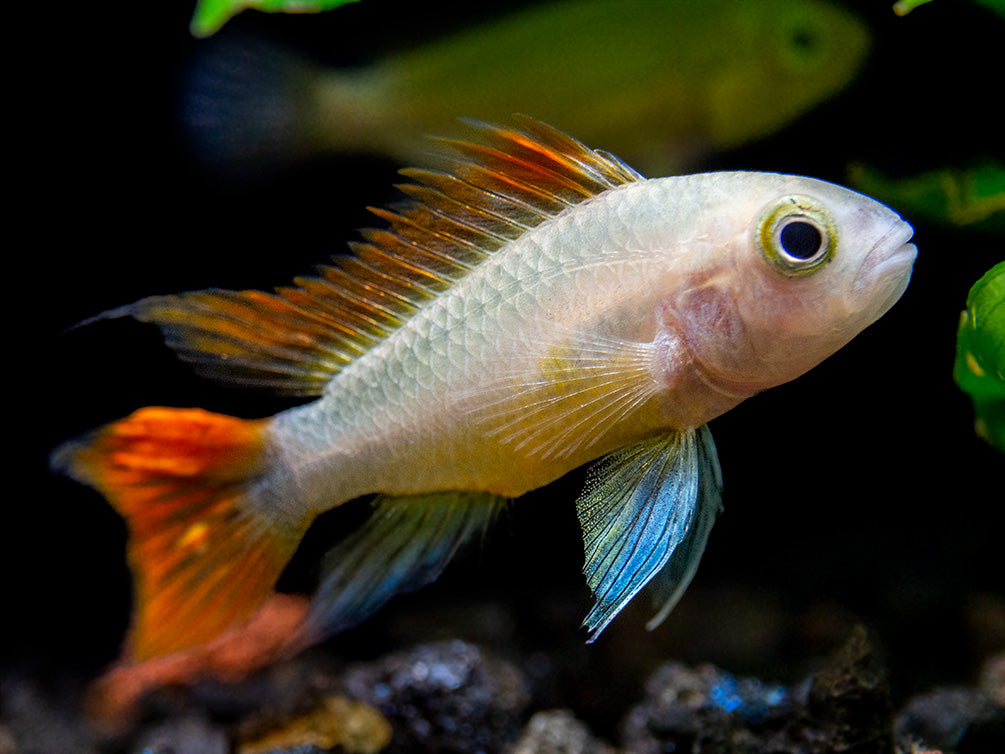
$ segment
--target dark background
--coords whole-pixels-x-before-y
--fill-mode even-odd
[[[555,700],[604,722],[612,696],[622,711],[659,660],[677,657],[790,683],[860,621],[877,631],[899,697],[939,683],[972,683],[984,657],[1005,647],[1005,577],[1000,526],[1005,459],[973,435],[971,406],[951,381],[956,322],[971,283],[1004,255],[1002,238],[908,218],[915,224],[919,254],[913,282],[899,305],[845,349],[799,380],[756,397],[712,423],[725,479],[725,505],[692,588],[662,628],[647,634],[648,605],[639,599],[590,647],[578,626],[589,605],[574,505],[583,471],[516,502],[492,533],[434,586],[396,601],[363,627],[328,642],[331,653],[350,659],[445,636],[462,636],[506,652],[541,653]],[[77,321],[148,295],[208,287],[270,289],[336,254],[370,218],[364,208],[394,199],[395,164],[362,158],[328,159],[242,185],[217,179],[193,159],[177,120],[184,73],[200,43],[189,36],[190,2],[71,6],[9,29],[8,37],[26,34],[30,53],[13,75],[25,106],[13,108],[12,160],[28,166],[14,188],[10,328],[15,344],[7,359],[11,441],[2,527],[4,664],[51,676],[90,677],[114,658],[127,624],[130,596],[122,523],[98,494],[47,472],[47,454],[58,443],[144,405],[195,405],[245,416],[267,415],[288,404],[266,396],[226,390],[197,379],[162,346],[155,329],[120,320],[66,332]],[[715,157],[707,169],[772,169],[846,182],[848,163],[859,160],[903,176],[1000,152],[1002,18],[963,0],[939,0],[899,20],[884,2],[851,2],[874,26],[874,55],[852,88],[767,141]],[[354,63],[513,4],[488,2],[443,12],[440,4],[364,2],[326,15],[294,17],[242,14],[230,26],[264,33],[339,64]],[[320,520],[282,583],[308,588],[317,556],[357,513],[349,508]]]

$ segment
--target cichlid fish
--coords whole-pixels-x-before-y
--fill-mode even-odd
[[[649,172],[678,172],[702,157],[769,134],[840,90],[852,79],[867,51],[869,34],[862,22],[839,5],[823,0],[684,0],[661,2],[614,0],[562,0],[533,5],[489,22],[380,59],[363,68],[330,71],[264,45],[215,40],[194,67],[184,116],[198,152],[222,167],[301,159],[320,154],[359,152],[382,155],[407,164],[422,156],[428,134],[443,134],[461,113],[496,123],[516,112],[528,112]]]
[[[553,481],[578,466],[600,458],[577,505],[585,543],[585,575],[597,601],[585,620],[592,641],[639,591],[651,582],[664,606],[653,623],[665,617],[692,578],[720,504],[720,471],[707,422],[755,393],[795,378],[844,345],[897,301],[907,286],[916,252],[910,226],[891,210],[860,194],[816,179],[767,173],[733,172],[646,179],[625,163],[527,117],[512,129],[476,124],[481,140],[448,142],[446,170],[407,169],[406,202],[395,209],[373,209],[387,227],[365,230],[348,255],[275,292],[209,290],[146,298],[100,317],[128,316],[160,326],[168,344],[207,376],[316,399],[266,419],[245,420],[194,409],[147,407],[55,451],[53,466],[100,490],[127,521],[137,604],[128,647],[134,659],[143,660],[203,644],[252,615],[270,596],[280,572],[317,514],[359,496],[377,493],[371,518],[331,551],[297,641],[310,642],[363,620],[395,594],[435,580],[457,548],[486,526],[508,500]]]

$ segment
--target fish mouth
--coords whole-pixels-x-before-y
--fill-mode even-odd
[[[857,275],[854,288],[857,294],[868,297],[877,303],[872,320],[877,319],[892,307],[905,291],[909,283],[917,250],[916,246],[909,242],[914,233],[912,226],[903,220],[898,220],[879,240],[865,257]]]

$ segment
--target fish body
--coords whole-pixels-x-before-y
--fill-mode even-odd
[[[706,155],[771,133],[844,87],[853,78],[868,49],[868,32],[860,20],[839,6],[822,0],[685,0],[677,2],[625,2],[621,0],[561,0],[536,4],[473,27],[385,57],[357,69],[327,70],[274,51],[223,43],[196,68],[186,116],[199,149],[210,159],[226,164],[332,153],[365,152],[410,163],[423,153],[428,134],[446,133],[459,113],[498,123],[514,112],[526,112],[615,153],[647,171],[671,172]]]
[[[373,210],[388,226],[364,231],[352,254],[273,294],[213,290],[147,298],[103,316],[128,316],[160,325],[168,343],[207,375],[315,399],[270,418],[248,421],[194,409],[146,408],[57,450],[53,464],[103,492],[129,523],[138,605],[130,644],[134,658],[151,658],[205,643],[251,615],[266,601],[280,572],[315,515],[364,494],[378,494],[372,518],[327,555],[322,580],[297,639],[308,643],[364,619],[393,595],[435,579],[457,548],[486,526],[505,501],[542,486],[583,464],[600,458],[577,507],[584,534],[587,579],[598,601],[585,621],[594,639],[634,595],[650,583],[668,612],[692,578],[720,502],[721,477],[707,422],[755,393],[798,377],[882,315],[905,291],[915,255],[911,228],[889,209],[853,191],[810,178],[738,171],[647,180],[621,161],[531,119],[519,118],[520,129],[480,126],[483,142],[447,142],[455,153],[443,171],[407,170],[409,202],[393,210]]]
[[[748,222],[765,204],[764,181],[780,196],[810,191],[839,205],[845,196],[824,183],[750,173],[720,173],[633,182],[578,206],[517,239],[410,319],[401,330],[357,359],[327,386],[321,400],[279,417],[275,430],[283,447],[297,447],[296,457],[309,458],[317,452],[316,439],[323,432],[322,446],[346,449],[344,467],[318,469],[320,479],[340,479],[345,498],[373,492],[408,494],[440,489],[482,489],[512,498],[542,486],[586,462],[663,430],[694,430],[751,395],[792,378],[843,344],[844,333],[827,340],[820,328],[836,316],[832,311],[793,310],[809,331],[782,354],[775,323],[788,312],[774,310],[743,318],[743,337],[731,337],[722,320],[739,316],[724,299],[773,295],[773,307],[780,308],[788,297],[757,277],[759,258],[744,264],[739,250],[723,243],[723,236],[749,242]],[[707,341],[722,341],[704,364],[697,356]],[[728,273],[742,279],[749,290],[715,282]],[[330,492],[321,481],[320,506],[331,506]],[[673,205],[676,222],[668,228],[665,211]],[[857,323],[873,318],[877,311],[866,307]],[[311,438],[311,446],[302,447],[298,438]],[[678,254],[665,254],[667,248],[687,250]],[[845,323],[854,318],[841,310]]]

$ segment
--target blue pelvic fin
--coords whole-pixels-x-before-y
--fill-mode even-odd
[[[582,624],[591,632],[588,642],[594,642],[607,625],[656,574],[669,567],[669,571],[657,590],[669,603],[657,617],[662,619],[679,597],[693,575],[719,505],[720,480],[715,450],[707,427],[698,430],[652,438],[606,456],[591,471],[587,485],[576,506],[583,531],[585,551],[584,573],[597,601]]]
[[[649,587],[653,602],[658,608],[656,615],[646,623],[646,629],[652,630],[659,626],[671,612],[693,579],[704,551],[709,534],[721,509],[722,478],[715,446],[707,424],[697,429],[698,441],[698,495],[691,525],[683,540],[672,553],[667,563],[656,575]]]
[[[490,493],[472,492],[443,492],[408,496],[380,496],[374,502],[374,509],[369,519],[356,531],[327,553],[322,564],[322,579],[301,632],[304,643],[313,643],[364,621],[396,594],[416,590],[437,579],[458,549],[473,536],[483,532],[505,504],[505,498]]]

